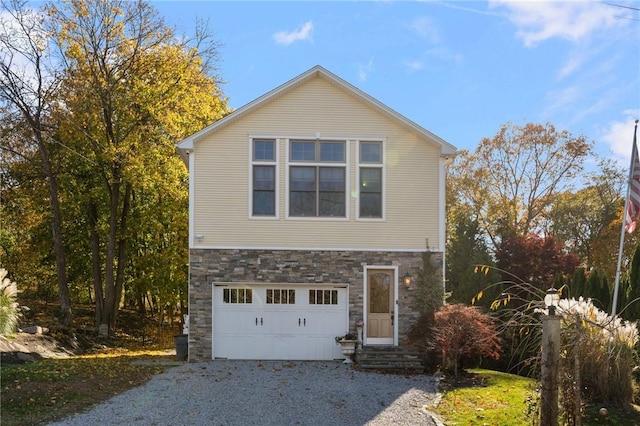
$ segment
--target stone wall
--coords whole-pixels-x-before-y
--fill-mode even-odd
[[[398,274],[401,278],[408,272],[412,275],[414,282],[409,290],[399,281],[398,309],[399,345],[405,344],[407,331],[418,315],[412,308],[414,293],[418,272],[422,267],[422,253],[408,252],[317,251],[255,250],[226,250],[192,249],[190,253],[189,330],[189,361],[194,362],[210,360],[212,355],[212,287],[214,282],[329,284],[337,283],[349,285],[349,326],[351,331],[355,331],[355,322],[363,318],[363,277],[365,265],[390,266],[398,266]],[[442,264],[442,254],[438,253],[436,257]]]

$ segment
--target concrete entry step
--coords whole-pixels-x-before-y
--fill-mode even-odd
[[[387,370],[410,371],[424,371],[424,366],[418,352],[414,351],[410,351],[400,347],[394,346],[364,346],[356,355],[356,361],[361,370]]]

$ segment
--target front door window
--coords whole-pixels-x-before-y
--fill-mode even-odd
[[[378,343],[393,343],[394,319],[394,272],[391,270],[369,270],[367,276],[367,310],[367,320],[366,337],[372,339],[382,339]]]

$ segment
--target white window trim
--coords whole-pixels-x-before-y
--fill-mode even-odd
[[[286,137],[285,142],[286,168],[285,185],[285,216],[287,220],[298,221],[344,222],[349,221],[350,213],[350,149],[349,151],[350,142],[350,138],[326,137],[308,137]],[[290,183],[290,166],[299,166],[316,167],[322,165],[329,167],[340,167],[344,166],[345,170],[345,217],[313,216],[291,216],[289,205],[290,193],[289,189]],[[345,142],[345,163],[331,162],[312,162],[290,161],[290,149],[291,141],[318,141],[316,140],[326,141]]]
[[[355,154],[356,158],[356,186],[355,193],[358,195],[355,197],[355,215],[356,221],[367,222],[386,222],[386,191],[387,187],[386,178],[386,138],[378,138],[376,139],[359,139],[356,143],[356,150]],[[382,191],[381,195],[382,211],[382,215],[380,218],[360,217],[360,206],[359,208],[360,196],[359,190],[360,188],[360,168],[382,168]],[[381,163],[360,163],[360,142],[370,143],[371,142],[378,142],[382,144],[381,155]]]
[[[248,215],[249,219],[262,220],[279,220],[280,180],[279,144],[279,138],[273,136],[251,135],[248,142],[249,146],[249,150],[248,184],[249,188],[248,195]],[[275,201],[274,215],[270,216],[264,215],[253,215],[253,166],[261,166],[259,165],[275,166]],[[254,161],[253,156],[253,141],[260,139],[274,140],[274,161]]]

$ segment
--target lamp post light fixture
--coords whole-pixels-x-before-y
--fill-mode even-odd
[[[558,305],[560,298],[559,291],[553,287],[552,287],[547,290],[544,300],[545,305],[548,310],[548,314],[551,316],[555,315],[555,311]]]
[[[407,272],[403,277],[403,284],[408,288],[410,287],[412,282],[412,278],[410,274]]]

